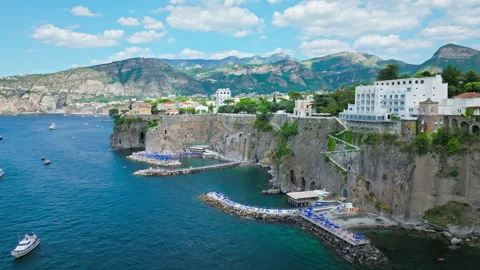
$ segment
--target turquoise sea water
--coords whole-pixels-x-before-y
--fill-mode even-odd
[[[263,170],[251,167],[240,167],[226,170],[181,176],[158,178],[135,177],[131,174],[136,170],[149,167],[126,159],[127,151],[113,151],[109,149],[109,136],[112,132],[112,123],[100,122],[101,118],[45,116],[20,116],[0,117],[0,134],[4,139],[0,144],[0,166],[6,173],[0,180],[0,269],[290,269],[356,269],[341,258],[331,249],[295,226],[246,220],[223,213],[199,201],[196,196],[208,191],[217,190],[236,200],[249,204],[276,207],[287,207],[285,199],[281,195],[265,196],[259,193],[267,184],[268,176]],[[24,258],[13,260],[9,253],[22,235],[34,231],[41,239],[41,245]],[[426,268],[422,268],[422,262],[405,263],[413,269],[437,269],[426,263]],[[206,160],[185,160],[185,166],[197,166]],[[42,164],[42,156],[53,161],[49,167]],[[54,121],[58,130],[49,132],[48,126]],[[421,255],[420,260],[434,259]]]

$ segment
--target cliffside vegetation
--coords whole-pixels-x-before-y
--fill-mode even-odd
[[[468,203],[462,203],[454,201],[447,202],[447,204],[433,207],[425,212],[423,218],[429,222],[438,225],[446,227],[448,224],[463,225],[471,225],[476,221],[470,213],[471,207]]]
[[[293,153],[287,143],[289,138],[298,134],[297,123],[297,122],[291,123],[293,124],[284,123],[281,127],[279,131],[279,143],[272,157],[275,161],[279,162],[292,155],[293,155]]]

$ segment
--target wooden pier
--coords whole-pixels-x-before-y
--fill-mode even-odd
[[[225,169],[234,167],[238,166],[243,163],[235,161],[236,162],[231,162],[225,163],[206,166],[201,167],[187,168],[181,168],[173,170],[169,170],[158,168],[152,168],[136,171],[133,175],[146,176],[167,176],[182,175],[195,173],[211,171]]]

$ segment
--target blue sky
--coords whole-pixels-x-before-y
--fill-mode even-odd
[[[38,1],[4,1],[0,13],[2,42],[0,76],[53,72],[79,66],[86,66],[134,57],[197,58],[217,59],[233,55],[241,57],[279,53],[287,53],[301,60],[343,51],[364,51],[375,54],[383,58],[394,58],[413,63],[420,63],[426,60],[442,45],[450,42],[480,49],[480,0],[345,0],[341,1],[327,0],[296,1],[292,0],[166,0],[110,1],[90,0],[80,1],[60,0]]]

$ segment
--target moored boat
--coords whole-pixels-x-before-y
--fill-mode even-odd
[[[50,127],[49,126],[49,130],[56,130],[56,126],[55,123],[52,123]]]
[[[34,249],[40,243],[40,239],[33,233],[30,233],[25,235],[15,248],[15,249],[11,251],[11,255],[17,258],[24,256]]]
[[[4,171],[0,168],[0,178],[4,175]]]
[[[44,165],[48,165],[52,162],[49,160],[45,160],[44,163]]]

